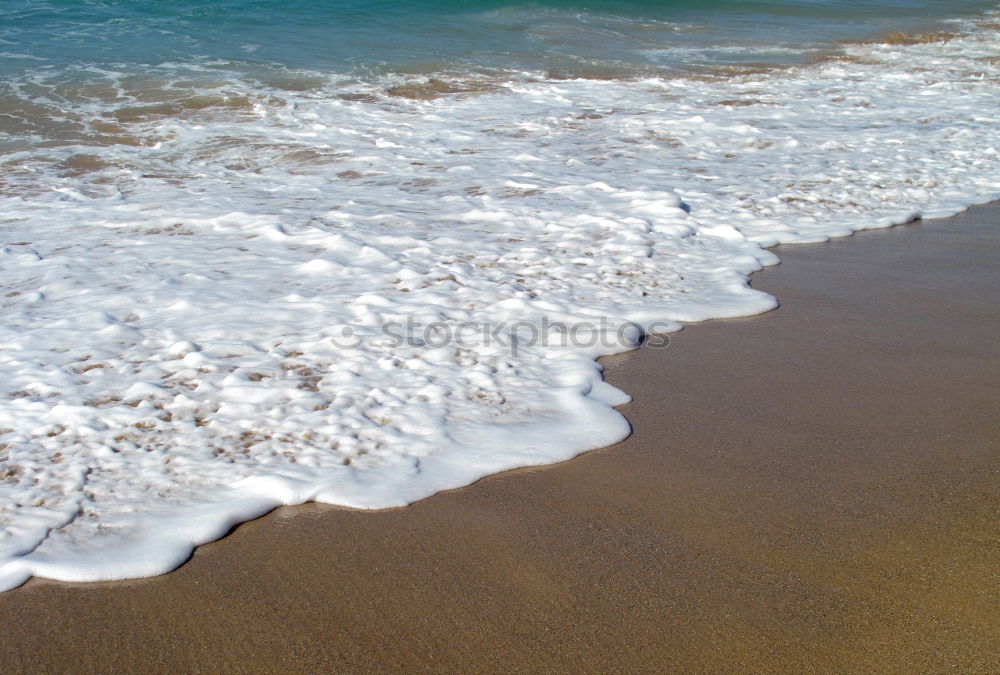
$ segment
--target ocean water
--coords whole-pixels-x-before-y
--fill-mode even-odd
[[[7,0],[0,9],[0,588],[13,588],[32,576],[84,581],[160,574],[187,560],[192,548],[280,505],[316,500],[360,508],[399,506],[508,468],[559,461],[624,438],[630,427],[615,409],[628,395],[603,382],[595,359],[703,319],[749,315],[774,309],[777,300],[748,286],[747,274],[778,261],[770,245],[811,242],[954,212],[1000,197],[1000,21],[995,2],[851,1],[717,2],[350,2]]]
[[[170,3],[134,0],[7,0],[0,12],[0,37],[11,47],[4,73],[44,63],[56,66],[108,64],[147,65],[165,62],[230,61],[241,66],[276,66],[369,76],[387,72],[427,72],[458,67],[472,70],[523,69],[569,75],[592,72],[615,74],[687,70],[701,66],[753,63],[797,63],[834,49],[840,41],[871,39],[890,32],[919,32],[946,28],[948,19],[973,16],[996,5],[982,0],[787,0],[776,2],[757,0],[669,0],[513,2],[456,0],[177,0]]]

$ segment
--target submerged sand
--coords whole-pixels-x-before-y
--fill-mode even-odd
[[[622,410],[636,428],[628,441],[556,466],[506,473],[395,511],[359,512],[315,505],[282,509],[198,550],[189,563],[167,576],[127,582],[72,585],[37,579],[0,597],[4,633],[0,670],[106,671],[531,671],[618,672],[639,670],[829,672],[1000,671],[1000,216],[996,203],[950,219],[867,233],[829,244],[779,248],[784,264],[755,277],[754,285],[780,297],[782,308],[762,317],[698,324],[672,337],[668,350],[643,349],[606,360],[608,379],[636,398]]]

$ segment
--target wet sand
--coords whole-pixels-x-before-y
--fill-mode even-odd
[[[506,671],[608,672],[649,671],[891,672],[1000,670],[1000,207],[995,203],[951,219],[868,233],[827,244],[779,248],[784,264],[755,276],[754,285],[780,297],[782,309],[760,317],[698,324],[672,336],[668,350],[647,349],[606,360],[608,379],[636,397],[622,409],[636,429],[628,441],[556,466],[509,472],[398,510],[365,513],[315,505],[282,509],[202,548],[180,569],[161,578],[77,586],[37,579],[0,597],[0,670],[19,671],[107,672],[112,670],[217,672]]]

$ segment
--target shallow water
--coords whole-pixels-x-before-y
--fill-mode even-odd
[[[32,575],[78,580],[159,574],[183,562],[192,547],[278,505],[315,499],[364,508],[401,505],[506,468],[557,461],[623,438],[629,426],[613,408],[628,396],[602,382],[594,357],[633,347],[641,334],[674,331],[682,322],[768,311],[776,300],[746,286],[746,275],[777,260],[764,246],[812,241],[955,211],[1000,196],[999,50],[994,19],[976,17],[983,3],[951,4],[949,17],[929,3],[728,3],[691,9],[668,3],[597,5],[341,4],[231,3],[6,3],[0,93],[0,304],[0,586],[14,586]]]

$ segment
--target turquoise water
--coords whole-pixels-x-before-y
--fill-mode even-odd
[[[485,2],[430,0],[216,0],[179,0],[171,2],[148,0],[8,0],[0,6],[0,74],[10,75],[38,66],[149,64],[213,60],[363,74],[388,72],[431,72],[445,68],[538,70],[561,74],[603,72],[610,75],[751,63],[795,63],[836,48],[838,41],[868,39],[889,31],[923,31],[944,28],[946,19],[976,15],[997,3],[980,0],[929,1],[925,0],[786,0],[782,3],[745,0],[673,0],[614,2],[605,1]]]

